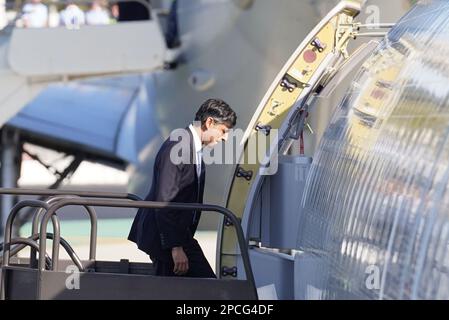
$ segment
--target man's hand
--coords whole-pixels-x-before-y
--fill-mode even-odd
[[[188,261],[188,259],[182,247],[173,247],[171,252],[174,263],[174,268],[173,272],[177,275],[182,275],[186,274],[189,268]]]

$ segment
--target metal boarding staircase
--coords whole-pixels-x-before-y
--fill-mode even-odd
[[[20,299],[188,299],[208,300],[213,299],[257,299],[257,292],[249,258],[247,242],[244,237],[242,228],[236,227],[238,240],[241,248],[246,276],[245,280],[207,279],[180,277],[155,277],[151,263],[133,263],[123,259],[119,262],[111,261],[96,261],[97,216],[92,206],[132,208],[149,208],[181,210],[187,209],[218,212],[238,226],[239,222],[233,213],[225,208],[213,205],[174,203],[166,203],[142,201],[135,195],[118,193],[17,189],[6,189],[2,188],[0,194],[17,195],[36,195],[49,197],[46,201],[32,200],[22,200],[11,211],[6,225],[1,270],[0,298],[9,300]],[[59,220],[56,215],[56,211],[68,205],[84,207],[89,215],[91,224],[89,260],[81,261],[72,248],[60,235]],[[28,238],[12,238],[11,234],[13,222],[19,211],[27,206],[37,208],[33,219],[32,236]],[[70,266],[75,266],[81,283],[76,291],[66,285],[68,275],[65,270]],[[28,245],[32,248],[29,259],[17,258],[15,255]],[[67,261],[59,261],[59,248],[61,244],[72,259]],[[46,239],[53,239],[51,260],[46,252]],[[54,234],[47,234],[47,224],[52,219]],[[41,232],[36,232],[39,225]]]

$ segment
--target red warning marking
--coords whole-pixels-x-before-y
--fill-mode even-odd
[[[386,94],[383,90],[378,89],[374,89],[371,93],[371,97],[375,99],[384,99],[384,98]]]
[[[317,58],[317,57],[316,53],[312,50],[308,50],[304,52],[303,56],[304,60],[308,63],[313,63]]]

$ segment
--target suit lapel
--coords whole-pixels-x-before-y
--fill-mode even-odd
[[[190,139],[189,143],[190,149],[190,164],[194,164],[194,155],[195,157],[194,142],[193,135],[189,127],[184,128],[186,129],[189,134],[189,139]]]
[[[203,181],[205,179],[206,167],[204,162],[202,159],[201,170],[201,181]]]
[[[197,185],[197,200],[199,195],[200,189],[200,183],[201,179],[199,180],[198,178],[195,161],[196,160],[196,156],[194,144],[194,139],[193,134],[188,126],[186,129],[188,131],[190,139],[190,156],[191,172],[194,176],[195,182],[196,187]],[[202,161],[202,163],[201,174],[202,176],[203,172],[204,166]]]

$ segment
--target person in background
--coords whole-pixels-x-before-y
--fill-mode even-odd
[[[48,26],[48,7],[41,3],[41,0],[32,0],[25,4],[22,9],[22,15],[20,20],[23,27],[28,28],[40,28]]]
[[[170,49],[174,49],[180,47],[181,43],[180,38],[178,26],[178,12],[177,14],[178,6],[178,2],[177,0],[173,0],[171,4],[169,13],[167,21],[167,28],[165,36],[166,40],[167,46]]]
[[[69,28],[79,28],[80,25],[84,25],[85,23],[85,16],[83,11],[74,3],[69,3],[64,10],[60,12],[60,24]]]
[[[110,12],[111,10],[111,16],[110,23],[117,23],[119,16],[119,8],[118,4],[113,4],[111,7]]]
[[[148,3],[148,7],[140,3],[130,1],[122,2],[118,2],[119,12],[118,22],[124,21],[128,21],[151,20],[151,14],[149,11],[150,0],[143,0]]]
[[[110,23],[110,19],[108,11],[104,8],[99,0],[95,0],[92,4],[91,8],[86,14],[86,21],[88,25],[103,25],[108,24]]]

